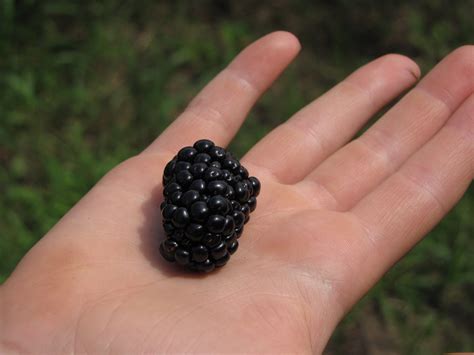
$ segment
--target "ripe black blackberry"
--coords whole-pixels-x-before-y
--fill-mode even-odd
[[[166,260],[177,263],[195,271],[209,272],[226,264],[239,245],[238,240],[242,235],[244,226],[250,218],[250,213],[255,210],[261,182],[255,177],[250,177],[248,172],[233,155],[209,140],[198,140],[192,147],[182,148],[174,158],[165,167],[163,177],[163,187],[164,201],[161,206],[164,230],[167,237],[160,245],[160,253]]]

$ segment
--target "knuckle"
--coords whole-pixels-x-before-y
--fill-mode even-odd
[[[230,81],[234,84],[237,91],[239,91],[248,92],[252,94],[254,93],[258,93],[259,91],[255,83],[248,78],[237,72],[229,67],[227,67],[224,71],[229,77]]]
[[[233,130],[234,128],[232,120],[227,119],[224,112],[222,108],[214,106],[203,99],[197,98],[190,103],[181,116],[186,117],[189,126],[200,126],[204,123],[213,128],[217,132],[221,134],[225,134],[225,133]]]

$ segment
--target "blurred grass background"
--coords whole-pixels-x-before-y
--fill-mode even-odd
[[[254,109],[232,146],[235,152],[242,154],[273,127],[342,79],[361,64],[387,52],[398,52],[413,57],[425,72],[457,46],[474,41],[474,1],[421,0],[408,2],[388,2],[335,0],[330,2],[277,0],[269,2],[238,1],[134,1],[0,0],[0,282],[5,280],[23,255],[106,171],[125,158],[138,152],[172,121],[196,92],[248,43],[271,30],[282,29],[293,31],[304,45],[301,55]],[[327,353],[377,354],[390,353],[418,354],[474,350],[474,194],[472,186],[465,197],[443,222],[384,278],[351,313],[339,327],[328,346]]]

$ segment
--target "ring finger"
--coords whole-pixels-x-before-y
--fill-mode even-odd
[[[334,154],[324,162],[299,185],[306,194],[317,196],[318,202],[328,208],[336,210],[345,210],[350,208],[392,173],[407,159],[425,143],[442,127],[457,108],[474,90],[474,56],[473,47],[467,46],[455,51],[439,64],[408,94],[365,133]]]

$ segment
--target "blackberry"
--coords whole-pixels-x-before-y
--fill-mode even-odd
[[[167,238],[161,242],[159,250],[165,260],[176,263],[194,271],[209,272],[226,264],[239,247],[238,239],[242,236],[243,230],[257,204],[257,197],[260,191],[260,181],[255,177],[250,177],[248,172],[233,155],[209,140],[198,140],[192,147],[184,147],[178,153],[165,167],[163,175],[163,190],[164,200],[160,207],[162,212],[163,226]]]

